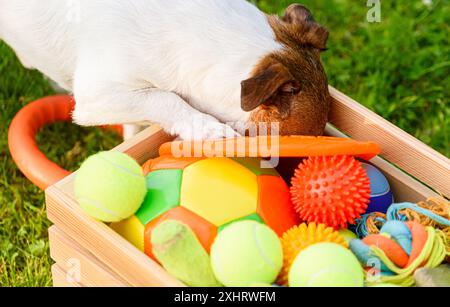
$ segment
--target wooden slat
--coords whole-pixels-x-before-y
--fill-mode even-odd
[[[51,257],[58,265],[58,266],[66,271],[73,270],[78,270],[79,283],[80,283],[86,286],[101,287],[107,286],[108,287],[129,286],[129,284],[114,273],[97,259],[95,256],[77,244],[74,240],[70,238],[55,226],[49,228],[49,236]],[[76,264],[77,268],[74,267]]]
[[[70,281],[68,281],[66,272],[56,264],[55,264],[51,267],[53,283],[53,287],[82,287],[82,285],[78,283]]]
[[[369,161],[382,170],[389,182],[392,191],[395,196],[395,202],[417,202],[422,201],[430,197],[441,197],[432,190],[393,165],[380,157],[376,157]],[[330,125],[327,125],[326,132],[327,135],[346,138],[347,136],[335,128]]]
[[[128,283],[135,286],[183,286],[183,284],[171,276],[160,266],[111,229],[106,225],[86,215],[74,198],[73,187],[74,173],[46,190],[47,215],[50,220],[61,230],[72,238],[76,238],[77,242]],[[114,150],[125,151],[141,163],[157,155],[159,146],[172,138],[156,127],[151,127],[140,133],[135,139],[124,143]]]
[[[330,122],[338,128],[353,138],[362,141],[374,141],[380,143],[382,150],[382,157],[437,191],[450,199],[450,160],[386,120],[361,105],[357,102],[330,86],[330,93],[333,98],[332,108],[330,118]]]
[[[135,136],[131,139],[125,142],[113,149],[113,150],[126,153],[134,158],[141,164],[145,163],[148,159],[158,156],[159,144],[160,145],[166,142],[172,141],[174,137],[167,134],[157,125],[153,125]],[[155,146],[156,143],[158,146]]]

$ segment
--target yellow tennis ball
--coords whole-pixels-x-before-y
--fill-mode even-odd
[[[136,161],[124,153],[114,152],[102,152],[88,158],[82,165],[76,174],[75,181],[75,195],[81,207],[91,216],[103,222],[117,222],[128,218],[134,214],[140,207],[147,193],[146,182],[142,169]]]
[[[338,244],[332,243],[318,243],[311,246],[300,252],[291,267],[289,275],[289,287],[362,287],[364,284],[364,272],[359,262],[349,249],[347,249]]]
[[[317,224],[313,222],[308,224],[304,223],[298,226],[293,227],[283,234],[281,241],[283,249],[284,259],[284,264],[277,281],[281,285],[288,285],[288,277],[291,266],[299,253],[311,245],[323,242],[330,242],[338,244],[348,249],[348,243],[346,243],[344,238],[336,231],[332,227],[328,227],[324,224]]]
[[[224,285],[230,287],[245,287],[257,284],[272,284],[275,280],[281,269],[283,261],[283,255],[280,241],[275,232],[265,225],[259,222],[247,220],[233,223],[220,232],[216,238],[211,248],[211,264],[216,278]]]
[[[347,229],[340,229],[339,231],[339,235],[341,235],[345,240],[348,244],[354,239],[358,239],[357,235],[351,231]]]

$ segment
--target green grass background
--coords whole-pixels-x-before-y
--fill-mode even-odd
[[[450,70],[450,4],[448,0],[436,0],[427,6],[420,0],[402,0],[382,1],[382,23],[367,23],[366,18],[366,1],[334,0],[304,0],[305,4],[313,11],[315,18],[330,29],[329,50],[322,55],[331,84],[445,155],[450,156],[449,128],[450,114],[449,100]],[[17,60],[13,52],[0,41],[0,286],[51,286],[51,280],[47,230],[49,223],[46,217],[43,193],[27,181],[18,170],[10,157],[7,145],[7,129],[14,115],[30,101],[53,93],[48,83],[39,72],[25,70]],[[75,170],[87,156],[101,150],[111,148],[121,140],[112,134],[94,129],[87,129],[68,124],[59,124],[46,128],[39,136],[39,143],[43,151],[56,162],[71,170]],[[294,1],[261,0],[256,2],[265,12],[282,13],[286,6]]]

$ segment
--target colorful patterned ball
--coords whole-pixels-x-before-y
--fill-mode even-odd
[[[147,162],[144,166],[148,191],[147,197],[138,212],[129,219],[110,226],[152,258],[151,236],[153,229],[161,222],[170,219],[177,220],[186,224],[192,228],[201,243],[208,252],[217,234],[231,223],[240,220],[253,220],[264,223],[274,230],[279,236],[292,227],[299,224],[299,219],[292,204],[288,186],[275,169],[261,168],[259,159],[237,158],[174,158],[167,155]]]

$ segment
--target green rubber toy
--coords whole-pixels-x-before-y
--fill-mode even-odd
[[[414,275],[416,282],[416,286],[421,287],[450,287],[450,264],[444,264],[436,268],[423,268],[416,270]]]
[[[212,270],[209,256],[201,244],[192,230],[184,224],[174,220],[167,220],[156,227],[152,233],[151,240],[152,241],[153,253],[158,260],[169,273],[187,285],[193,287],[218,287],[222,286],[215,277]]]

